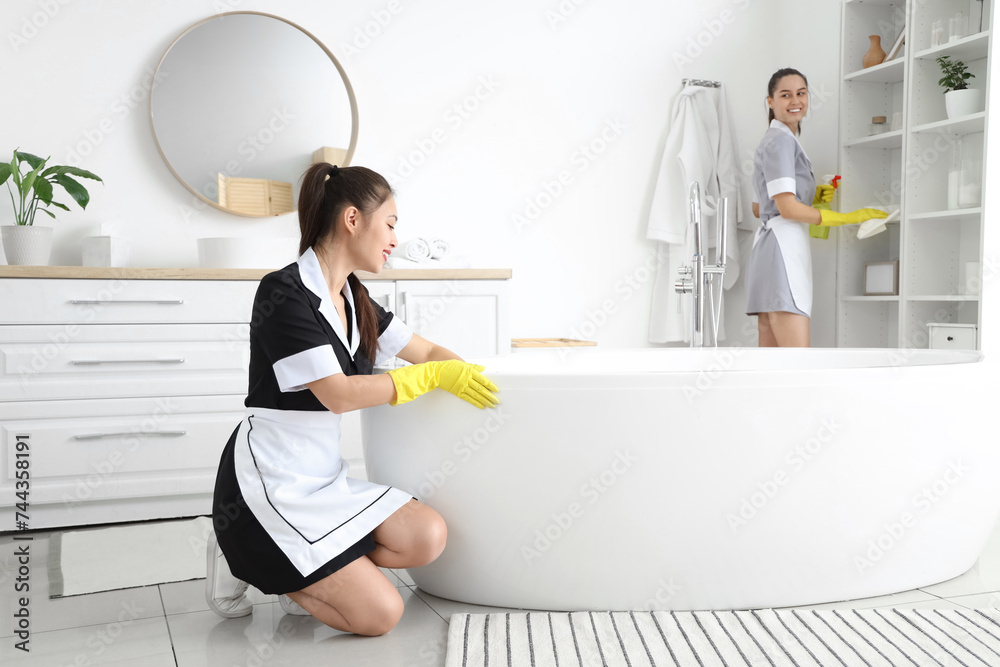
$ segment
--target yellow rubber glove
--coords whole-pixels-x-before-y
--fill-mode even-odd
[[[482,374],[484,367],[457,360],[448,360],[415,364],[387,371],[395,385],[397,397],[390,405],[397,405],[408,402],[419,396],[436,388],[441,388],[480,408],[495,406],[499,401],[494,394],[498,389],[491,381]]]
[[[815,206],[822,203],[829,204],[833,199],[837,188],[830,184],[821,184],[816,187],[816,191],[812,205]]]
[[[885,212],[877,209],[869,208],[862,208],[848,213],[842,213],[827,209],[819,209],[822,219],[818,226],[825,226],[830,227],[851,224],[856,224],[864,222],[870,219],[884,219],[889,215]]]

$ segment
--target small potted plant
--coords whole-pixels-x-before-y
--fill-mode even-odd
[[[87,189],[72,176],[102,181],[100,177],[86,170],[69,166],[45,166],[49,158],[43,159],[31,154],[15,150],[10,163],[0,163],[0,185],[7,184],[14,210],[14,224],[1,226],[3,247],[8,264],[29,265],[47,265],[51,247],[52,227],[34,227],[35,215],[40,210],[55,219],[54,214],[47,208],[51,206],[68,211],[68,206],[53,200],[55,186],[59,186],[76,201],[81,208],[85,209],[90,199]]]
[[[972,114],[982,111],[983,96],[981,90],[969,87],[967,81],[975,76],[967,71],[967,67],[964,62],[957,60],[952,62],[949,55],[937,57],[936,61],[940,67],[943,75],[938,84],[945,88],[945,102],[947,118],[950,119]]]

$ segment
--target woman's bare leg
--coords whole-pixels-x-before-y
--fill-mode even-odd
[[[778,347],[810,347],[810,318],[800,314],[781,311],[777,312],[760,313],[759,320],[766,315],[768,327],[773,335],[773,339]]]
[[[398,592],[378,568],[420,567],[436,559],[444,549],[447,533],[444,521],[436,511],[412,499],[374,529],[376,549],[320,581],[300,591],[288,593],[289,597],[317,619],[335,629],[371,636],[385,634],[396,625],[403,612],[403,602]]]
[[[769,317],[770,313],[758,313],[758,347],[777,347],[778,344],[770,325]]]
[[[290,598],[317,619],[332,628],[361,635],[374,636],[385,634],[397,624],[403,612],[403,601],[395,587],[368,557],[362,556],[336,572],[302,590],[287,594]]]
[[[394,513],[375,529],[374,536],[377,546],[375,550],[369,554],[369,558],[379,567],[396,568],[420,567],[434,561],[444,550],[447,538],[447,529],[443,518],[433,509],[415,500],[411,499],[408,503]]]

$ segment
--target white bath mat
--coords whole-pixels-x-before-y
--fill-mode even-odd
[[[54,534],[50,539],[49,570],[50,598],[80,595],[96,592],[202,578],[206,576],[205,541],[212,527],[211,518],[199,517],[194,519],[148,522],[103,528],[74,530]]]
[[[597,665],[639,667],[643,666],[830,665],[865,665],[894,667],[902,665],[1000,665],[1000,610],[867,609],[863,610],[786,610],[679,612],[614,612],[455,614],[451,618],[445,667],[526,666],[576,666]]]

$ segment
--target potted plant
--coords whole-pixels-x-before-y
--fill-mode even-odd
[[[34,227],[35,216],[39,210],[55,219],[55,215],[47,208],[51,206],[68,211],[66,205],[53,200],[55,186],[59,186],[75,200],[84,210],[90,199],[87,189],[72,176],[102,181],[100,177],[86,170],[69,166],[45,166],[49,158],[43,159],[31,154],[15,150],[10,163],[0,163],[0,185],[7,184],[15,214],[14,225],[2,225],[2,242],[8,264],[33,265],[47,265],[51,247],[52,227]]]
[[[943,75],[938,84],[945,88],[945,102],[947,118],[952,119],[982,111],[982,90],[970,88],[967,81],[975,76],[967,71],[967,67],[964,62],[957,60],[952,62],[949,55],[937,57],[936,61],[940,67]]]

